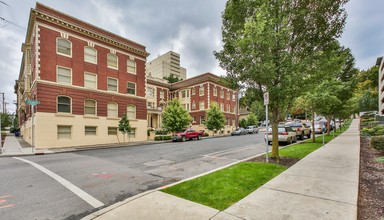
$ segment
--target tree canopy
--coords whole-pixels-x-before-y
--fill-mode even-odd
[[[331,47],[335,39],[341,35],[346,19],[346,13],[342,7],[349,0],[326,0],[322,1],[304,0],[299,1],[285,0],[228,0],[222,17],[223,21],[222,32],[224,45],[222,50],[214,53],[221,67],[226,69],[228,75],[244,84],[249,88],[257,90],[261,93],[268,90],[270,99],[269,106],[272,113],[273,140],[272,157],[279,157],[278,150],[277,130],[278,122],[284,118],[294,99],[302,93],[303,85],[312,83],[311,71],[314,67],[316,56]]]
[[[218,104],[211,103],[209,110],[207,112],[207,116],[205,124],[208,130],[214,131],[212,132],[215,133],[215,131],[220,130],[225,127],[225,117],[223,112],[221,112],[217,105]]]
[[[183,108],[181,104],[179,99],[175,98],[167,102],[167,104],[162,113],[162,126],[165,130],[173,133],[181,130],[189,126],[191,122],[191,117],[186,109]]]

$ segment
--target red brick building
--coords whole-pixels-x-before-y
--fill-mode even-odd
[[[117,130],[119,119],[126,113],[134,130],[131,135],[131,141],[139,141],[146,140],[147,121],[145,65],[148,54],[144,46],[94,26],[41,4],[37,3],[36,8],[31,10],[30,18],[25,42],[22,47],[23,57],[19,77],[15,86],[18,99],[18,111],[21,134],[26,141],[38,148],[99,144],[119,142],[123,140],[123,136]],[[25,100],[37,100],[41,102],[33,110],[31,106],[25,104]]]
[[[237,122],[237,92],[223,85],[220,81],[221,78],[211,73],[206,73],[201,75],[168,85],[164,82],[160,84],[159,80],[148,78],[147,86],[147,90],[157,89],[157,93],[164,88],[169,94],[169,100],[175,97],[179,98],[185,109],[188,110],[193,119],[192,125],[195,129],[202,130],[207,130],[204,125],[206,113],[212,103],[216,103],[224,114],[226,119],[226,126],[222,132],[227,133],[236,128]],[[161,113],[163,101],[158,95],[153,103],[158,103],[153,107],[159,109],[159,113],[148,111],[148,120],[156,118],[161,118]],[[161,127],[161,123],[150,123],[147,127],[159,128]],[[160,122],[162,120],[154,120]]]

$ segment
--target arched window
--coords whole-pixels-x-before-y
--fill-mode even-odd
[[[87,46],[85,47],[84,48],[84,61],[87,62],[88,62],[92,63],[97,64],[97,53],[96,49],[95,49],[91,47]]]
[[[96,115],[96,101],[88,99],[87,98],[84,102],[84,114],[89,115]]]
[[[65,55],[71,56],[71,42],[69,40],[62,38],[57,38],[57,53]]]
[[[108,53],[107,58],[107,65],[108,67],[117,69],[118,67],[118,59],[116,55],[111,53]]]
[[[64,96],[58,96],[57,99],[57,112],[66,113],[71,113],[71,98]]]
[[[128,105],[127,108],[127,118],[130,119],[136,119],[136,106],[134,105]]]
[[[107,106],[107,116],[110,117],[116,117],[117,119],[118,115],[118,104],[113,102],[109,102]]]

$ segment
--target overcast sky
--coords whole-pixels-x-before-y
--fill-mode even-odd
[[[219,68],[212,51],[221,50],[221,14],[225,7],[226,0],[89,0],[76,1],[70,0],[65,1],[41,0],[40,2],[48,6],[139,43],[145,46],[150,55],[148,61],[152,60],[158,56],[172,50],[181,55],[181,65],[187,69],[187,77],[192,77],[207,72],[211,72],[217,75],[224,75],[225,71]],[[0,0],[0,91],[5,93],[8,111],[12,112],[16,109],[13,103],[16,98],[13,87],[19,73],[22,55],[21,50],[21,45],[25,40],[26,30],[29,17],[30,9],[35,7],[35,0]],[[375,64],[377,57],[384,56],[384,30],[383,26],[384,8],[384,0],[351,0],[346,6],[348,14],[347,24],[341,42],[345,46],[351,48],[356,60],[356,66],[361,69],[367,69]]]

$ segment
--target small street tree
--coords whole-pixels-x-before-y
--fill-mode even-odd
[[[191,122],[191,117],[187,111],[187,110],[183,108],[181,104],[179,99],[175,98],[168,102],[165,108],[162,113],[162,128],[170,132],[174,133],[189,126]]]
[[[239,122],[239,127],[245,128],[247,125],[247,120],[244,118],[242,118]]]
[[[119,131],[123,133],[123,139],[125,143],[125,135],[130,133],[132,130],[131,126],[130,125],[129,121],[126,115],[124,115],[119,122],[118,127]],[[130,142],[130,137],[128,134],[128,136]]]
[[[257,125],[258,123],[258,119],[255,113],[252,112],[248,115],[247,120],[247,125],[249,126],[253,125]]]
[[[213,131],[213,136],[215,133],[215,131],[220,130],[225,127],[225,118],[224,113],[220,111],[217,105],[217,104],[212,103],[209,110],[207,112],[207,117],[205,125],[206,125],[207,129]]]

